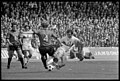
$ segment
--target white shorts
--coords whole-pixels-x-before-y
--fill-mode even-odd
[[[32,50],[32,46],[29,44],[23,44],[22,46],[22,50]]]
[[[64,56],[65,56],[65,49],[63,47],[59,47],[55,53],[55,55],[54,56],[58,58],[58,59]]]

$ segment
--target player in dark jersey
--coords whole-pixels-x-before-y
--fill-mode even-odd
[[[8,56],[9,56],[8,60],[7,69],[11,68],[10,67],[10,64],[12,60],[13,54],[14,56],[14,51],[16,51],[18,55],[18,57],[22,65],[22,68],[26,68],[24,66],[23,56],[22,58],[21,44],[19,40],[20,37],[19,36],[20,33],[17,29],[16,31],[16,26],[17,24],[16,23],[12,23],[12,30],[8,32],[7,37],[7,41],[9,45],[8,48]]]
[[[38,35],[40,43],[39,50],[41,55],[41,59],[46,70],[47,68],[48,70],[47,66],[47,62],[46,64],[47,58],[47,52],[49,56],[54,57],[54,51],[55,53],[54,46],[51,42],[51,38],[53,38],[57,40],[57,38],[53,31],[47,29],[48,27],[48,23],[43,23],[41,24],[43,29],[39,30],[33,30],[34,32],[34,34]]]

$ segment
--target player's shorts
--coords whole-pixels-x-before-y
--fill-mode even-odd
[[[19,46],[14,45],[10,45],[8,48],[8,54],[9,58],[12,58],[13,54],[14,56],[14,51],[16,51],[18,55],[19,58],[22,58],[22,53],[20,44]]]
[[[54,47],[55,46],[50,45],[48,46],[40,46],[39,49],[40,53],[42,56],[47,55],[47,52],[49,56],[53,56],[55,52]]]
[[[22,48],[20,46],[10,45],[9,44],[8,51],[15,51],[16,49],[16,51]]]
[[[22,50],[32,50],[32,46],[29,44],[23,44],[22,46]]]
[[[64,56],[65,56],[65,49],[63,47],[59,47],[55,53],[55,55],[54,56],[58,58],[58,59]]]

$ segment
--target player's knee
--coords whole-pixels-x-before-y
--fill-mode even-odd
[[[56,64],[58,62],[58,58],[53,58],[53,60]]]
[[[41,60],[46,60],[48,59],[44,56],[41,56]]]
[[[32,54],[31,54],[27,57],[31,58],[32,56]]]
[[[27,58],[27,55],[24,55],[24,58]]]
[[[22,58],[22,55],[18,54],[18,58]]]

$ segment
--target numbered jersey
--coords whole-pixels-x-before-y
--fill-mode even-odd
[[[52,44],[51,42],[52,36],[53,34],[55,36],[53,32],[49,30],[38,30],[40,31],[36,31],[36,33],[39,37],[40,42],[40,46],[48,46]]]
[[[25,32],[24,33],[23,31],[21,35],[23,44],[26,44],[24,45],[29,44],[30,45],[31,44],[31,40],[33,37],[33,31],[31,30]]]

